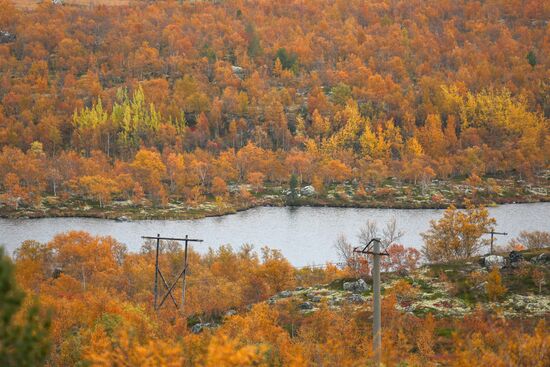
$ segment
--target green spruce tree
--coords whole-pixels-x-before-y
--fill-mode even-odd
[[[44,317],[39,311],[39,306],[35,303],[26,310],[22,311],[22,306],[25,295],[23,291],[19,289],[15,281],[14,272],[14,267],[10,259],[5,256],[3,247],[0,247],[0,366],[37,366],[44,365],[49,351],[49,317]],[[15,316],[20,312],[24,313],[21,318]]]

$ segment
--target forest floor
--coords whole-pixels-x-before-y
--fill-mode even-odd
[[[500,270],[502,284],[505,288],[504,294],[496,300],[489,301],[487,290],[487,276],[491,269],[482,265],[479,257],[466,261],[458,261],[447,263],[425,265],[410,273],[381,273],[381,290],[383,302],[388,302],[390,294],[394,296],[394,307],[396,311],[423,317],[429,313],[438,318],[461,318],[481,310],[507,318],[550,318],[550,285],[543,279],[550,279],[550,248],[542,249],[521,251],[523,259],[512,266],[509,263]],[[300,287],[280,292],[265,301],[272,307],[290,308],[300,313],[307,314],[326,308],[337,310],[353,309],[358,310],[372,311],[372,280],[365,276],[362,289],[349,289],[349,285],[355,283],[358,279],[340,279],[328,284],[323,284],[310,287]],[[223,317],[211,320],[206,325],[214,326],[224,321]],[[235,314],[237,310],[229,310],[225,316]],[[202,318],[190,318],[191,323]]]
[[[74,217],[87,217],[126,220],[159,219],[193,219],[230,214],[260,206],[308,206],[409,209],[445,208],[452,204],[462,208],[468,199],[473,203],[494,206],[499,204],[543,202],[550,201],[550,171],[543,176],[537,178],[536,184],[510,178],[493,179],[490,184],[484,183],[475,188],[459,180],[451,181],[441,181],[435,180],[425,185],[412,185],[388,179],[378,185],[361,188],[355,183],[334,184],[326,187],[323,193],[317,193],[312,186],[306,186],[293,190],[279,185],[269,184],[257,192],[249,185],[229,185],[230,194],[221,201],[206,195],[201,202],[193,202],[172,201],[164,207],[148,205],[135,205],[132,201],[125,198],[116,199],[107,205],[100,207],[97,201],[79,197],[72,197],[66,200],[54,196],[45,197],[38,206],[15,208],[0,204],[0,217],[9,218]],[[246,199],[238,194],[244,186],[252,194]]]
[[[136,205],[130,200],[121,198],[101,207],[97,201],[86,198],[73,197],[65,201],[53,196],[45,197],[39,206],[15,208],[0,204],[0,217],[10,218],[81,217],[128,220],[155,219],[193,219],[230,214],[260,206],[313,206],[363,208],[424,209],[435,209],[446,208],[451,204],[462,208],[467,200],[473,203],[493,206],[501,204],[545,202],[550,201],[550,172],[546,172],[544,176],[537,177],[536,184],[512,178],[491,179],[491,184],[484,183],[474,187],[460,180],[448,181],[435,180],[426,185],[412,185],[389,179],[376,186],[368,186],[361,189],[354,183],[335,184],[327,186],[323,193],[319,193],[311,186],[304,186],[293,191],[280,185],[268,184],[257,192],[249,185],[229,185],[230,195],[221,201],[216,201],[212,196],[207,196],[199,203],[173,201],[164,207],[148,205]],[[238,194],[244,186],[251,194],[246,200]]]

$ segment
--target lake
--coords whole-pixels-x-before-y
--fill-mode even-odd
[[[7,247],[10,254],[23,241],[29,239],[46,242],[58,233],[71,230],[83,230],[96,235],[109,235],[126,244],[131,251],[138,251],[143,243],[141,235],[156,236],[157,232],[164,236],[181,237],[187,234],[191,237],[204,239],[204,243],[193,246],[197,251],[204,252],[210,247],[215,248],[222,244],[230,244],[236,248],[245,243],[253,244],[256,249],[265,246],[280,249],[293,265],[300,266],[323,263],[338,260],[334,247],[334,243],[340,234],[345,234],[352,243],[357,244],[357,236],[359,229],[368,219],[377,221],[380,227],[393,217],[397,219],[397,226],[406,233],[400,242],[406,246],[414,247],[419,249],[422,245],[421,233],[428,229],[430,220],[440,218],[444,210],[428,209],[377,209],[355,208],[291,207],[259,207],[235,214],[192,220],[154,220],[123,222],[102,219],[82,218],[4,219],[0,219],[0,243]],[[497,236],[496,243],[503,244],[523,230],[541,230],[550,231],[550,203],[535,203],[533,204],[509,204],[488,209],[491,215],[497,219],[497,231],[508,232],[508,237]]]

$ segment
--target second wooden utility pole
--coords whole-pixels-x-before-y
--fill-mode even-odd
[[[508,235],[508,233],[504,232],[497,232],[493,230],[489,231],[491,232],[484,232],[491,235],[490,246],[490,254],[493,255],[494,249],[493,243],[494,241],[494,235]]]

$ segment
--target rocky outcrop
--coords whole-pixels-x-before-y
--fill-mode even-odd
[[[16,35],[7,31],[1,30],[0,31],[0,44],[5,43],[10,43],[15,41],[16,39]]]
[[[359,304],[365,303],[366,302],[366,298],[358,294],[351,294],[347,299],[350,303]]]
[[[482,266],[486,266],[485,267],[490,269],[494,267],[498,267],[499,269],[503,268],[506,264],[506,260],[503,256],[495,255],[490,255],[483,257],[480,261]]]
[[[546,252],[534,257],[531,259],[531,263],[537,265],[550,265],[550,252]]]
[[[287,290],[280,292],[278,295],[278,297],[283,298],[287,298],[291,296],[292,294],[292,292],[288,290]]]
[[[366,292],[370,290],[370,286],[362,279],[352,282],[344,282],[343,285],[343,289],[346,291],[350,291],[354,293],[362,293]]]
[[[521,264],[522,263],[525,261],[523,255],[519,252],[515,251],[511,251],[508,257],[508,260],[510,267],[515,268],[519,267]]]
[[[191,327],[191,332],[195,334],[199,334],[200,333],[206,329],[209,329],[217,327],[218,326],[212,323],[197,323]]]
[[[525,272],[513,267],[527,264],[544,272],[550,263],[550,251],[541,253],[539,249],[536,253],[525,253],[512,252],[507,256],[491,255],[481,258],[479,262],[475,261],[452,262],[448,264],[437,264],[427,265],[404,275],[396,273],[382,275],[382,298],[395,292],[397,310],[417,315],[432,314],[439,317],[464,317],[479,308],[489,310],[498,310],[508,317],[538,317],[550,315],[550,294],[547,288],[540,289]],[[335,310],[348,307],[369,310],[372,306],[371,286],[364,279],[348,280],[337,280],[327,285],[319,285],[311,287],[298,287],[293,290],[283,291],[270,298],[267,303],[275,307],[280,303],[294,305],[299,312],[307,313],[315,312],[324,307]],[[487,298],[487,276],[491,267],[504,268],[501,272],[503,284],[509,289],[499,302],[489,302]],[[530,259],[529,264],[524,258]]]
[[[310,185],[303,187],[300,191],[303,196],[312,196],[316,194],[316,191],[314,187]]]

